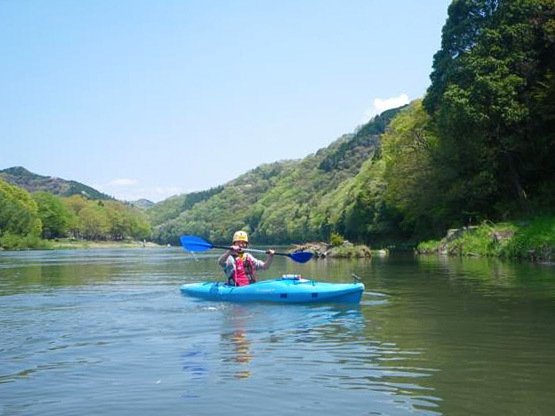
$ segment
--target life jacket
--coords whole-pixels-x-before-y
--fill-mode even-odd
[[[246,255],[233,257],[234,263],[234,270],[233,274],[229,279],[229,284],[237,286],[242,286],[247,285],[256,281],[255,276],[255,267],[254,263],[250,257]]]

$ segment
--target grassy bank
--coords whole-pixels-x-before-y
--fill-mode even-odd
[[[555,216],[545,216],[523,221],[518,221],[495,224],[487,221],[478,226],[454,230],[450,230],[447,236],[439,241],[429,241],[420,243],[417,247],[418,252],[424,254],[436,253],[469,256],[491,256],[507,258],[524,259],[535,261],[555,261]]]

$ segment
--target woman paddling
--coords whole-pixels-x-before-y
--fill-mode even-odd
[[[260,269],[267,270],[270,266],[272,262],[274,254],[274,250],[267,250],[267,256],[266,261],[259,260],[250,254],[242,251],[248,247],[248,236],[246,232],[242,231],[236,231],[233,236],[232,246],[220,257],[218,263],[224,270],[224,272],[228,278],[228,285],[241,286],[247,285],[256,281],[256,270]]]

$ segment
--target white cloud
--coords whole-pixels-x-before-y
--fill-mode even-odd
[[[185,192],[182,188],[174,186],[165,186],[167,187],[157,186],[150,187],[142,184],[138,180],[126,178],[118,178],[103,184],[93,185],[94,188],[106,194],[114,197],[119,200],[126,201],[132,201],[145,198],[154,202],[158,202],[174,195],[180,194]]]
[[[384,111],[388,109],[399,107],[409,103],[409,98],[407,94],[404,93],[397,97],[393,97],[385,99],[376,98],[373,103],[374,107],[379,113]]]
[[[371,108],[367,109],[364,113],[362,122],[367,123],[370,119],[376,115],[381,113],[386,110],[393,108],[399,107],[406,104],[410,102],[408,95],[403,93],[398,96],[383,99],[381,98],[376,98],[373,100],[373,104]]]
[[[120,179],[115,179],[107,183],[105,186],[109,186],[124,187],[133,186],[139,183],[138,182],[138,181],[133,179],[123,178],[118,178]]]

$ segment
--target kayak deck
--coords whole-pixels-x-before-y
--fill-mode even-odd
[[[298,277],[292,277],[285,276],[281,278],[257,282],[246,286],[236,287],[220,282],[212,282],[192,283],[181,285],[180,291],[185,295],[212,301],[296,303],[359,303],[364,289],[364,283],[333,283],[319,282]]]

